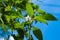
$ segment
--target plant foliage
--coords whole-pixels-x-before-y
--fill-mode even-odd
[[[52,15],[40,9],[39,10],[39,6],[34,4],[34,3],[28,1],[33,1],[31,0],[0,0],[0,26],[2,26],[3,31],[6,31],[6,28],[7,26],[10,27],[11,31],[12,29],[12,33],[15,29],[16,31],[17,29],[18,35],[13,37],[15,37],[15,40],[23,40],[24,38],[24,34],[28,39],[29,40],[33,40],[33,38],[31,34],[30,35],[30,30],[32,30],[32,31],[37,38],[39,40],[43,40],[43,38],[41,30],[37,28],[36,27],[31,27],[31,25],[33,22],[34,21],[40,22],[46,24],[47,24],[47,20],[52,20],[50,21],[57,20],[56,17],[55,17]],[[28,20],[21,23],[21,22],[16,21],[16,18],[18,18],[22,19],[20,18],[24,19],[26,17],[22,16],[22,12],[20,11],[24,10],[28,13],[26,14],[30,17],[25,16],[28,18],[25,20]],[[38,12],[37,14],[35,13]],[[33,30],[31,29],[33,28]],[[35,14],[36,14],[36,15],[35,16]],[[29,31],[29,32],[28,33],[28,31]]]

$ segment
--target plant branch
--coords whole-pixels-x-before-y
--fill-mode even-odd
[[[1,22],[4,24],[4,22],[0,17]]]

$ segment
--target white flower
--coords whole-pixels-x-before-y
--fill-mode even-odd
[[[25,17],[25,20],[28,21],[32,22],[32,19],[29,15]]]
[[[14,40],[14,38],[15,37],[11,36],[10,35],[9,40]]]

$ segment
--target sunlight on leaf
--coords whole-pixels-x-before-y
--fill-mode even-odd
[[[6,31],[6,25],[4,24],[2,24],[2,30],[5,31]]]
[[[31,15],[31,18],[34,14],[33,8],[32,7],[30,3],[26,3],[26,9],[30,17]]]
[[[46,20],[40,16],[36,16],[35,15],[34,20],[41,22],[45,24],[47,24]]]
[[[11,11],[11,7],[8,5],[5,9],[5,11]]]
[[[24,27],[24,25],[18,22],[17,22],[15,23],[14,24],[15,29],[16,28],[20,28],[23,29]]]

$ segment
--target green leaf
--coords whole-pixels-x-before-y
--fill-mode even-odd
[[[5,9],[5,11],[11,11],[11,6],[8,5]]]
[[[29,33],[27,32],[25,32],[25,36],[28,37]]]
[[[33,40],[33,39],[32,35],[30,35],[28,40]]]
[[[8,24],[9,20],[10,21],[8,16],[4,15],[1,16],[3,17],[1,17],[3,22],[5,23],[3,24]]]
[[[30,23],[31,22],[28,21],[24,22],[25,27],[26,25],[30,25]]]
[[[34,20],[41,22],[45,24],[47,24],[46,20],[44,18],[40,16],[36,16],[35,15]]]
[[[7,1],[9,0],[5,0],[3,1]]]
[[[31,34],[30,36],[28,32],[25,32],[25,36],[29,39],[27,40],[33,40],[33,38]]]
[[[11,14],[12,12],[11,16],[15,16],[17,18],[23,18],[23,16],[22,16],[20,11],[17,9],[16,10],[18,11],[12,11]]]
[[[33,9],[36,9],[36,4],[35,6],[32,2],[31,6],[32,4]]]
[[[2,24],[2,30],[5,31],[6,31],[6,25],[4,24]]]
[[[3,9],[4,5],[2,3],[2,1],[0,1],[0,11],[2,7]]]
[[[34,12],[31,4],[30,3],[26,3],[26,9],[30,17],[31,15],[31,18],[34,14]]]
[[[8,23],[9,21],[10,23],[10,16],[6,15],[5,16],[5,17]]]
[[[43,38],[41,30],[36,27],[33,27],[33,33],[38,39],[39,40],[43,40]]]
[[[40,14],[45,14],[45,12],[43,10],[37,9],[37,12]]]
[[[20,12],[12,11],[6,11],[6,15],[10,17],[12,19],[19,18],[23,18],[23,17]]]
[[[24,38],[24,30],[19,28],[17,30],[19,39],[23,40],[22,39]]]
[[[14,24],[14,28],[19,28],[23,29],[24,28],[24,24],[22,22],[22,24],[18,22],[15,22]]]
[[[16,29],[18,33],[17,35],[13,35],[14,39],[17,40],[23,40],[24,38],[24,31],[22,29],[18,28],[19,29]]]
[[[16,12],[18,13],[16,14],[18,17],[19,18],[23,18],[23,17],[20,12]]]
[[[1,0],[0,0],[1,3],[3,1]]]
[[[48,14],[42,15],[44,19],[52,21],[55,20],[57,20],[56,17],[51,14],[50,14],[46,13]]]
[[[18,2],[18,4],[22,2],[22,0],[15,0],[16,5]]]

